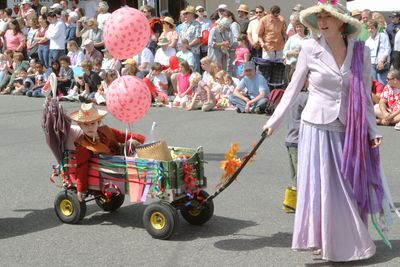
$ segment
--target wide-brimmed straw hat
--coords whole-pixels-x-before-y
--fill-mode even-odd
[[[170,17],[166,16],[168,17],[164,17],[162,21],[167,23],[173,26],[173,27],[177,26],[174,24],[174,19]]]
[[[304,10],[300,11],[300,21],[310,30],[313,37],[316,38],[318,37],[319,29],[317,22],[317,14],[324,11],[329,13],[333,16],[344,22],[344,30],[343,34],[347,35],[350,38],[355,38],[361,30],[361,23],[356,19],[348,15],[348,12],[345,7],[338,3],[337,4],[337,0],[321,0],[317,4]]]
[[[136,151],[138,158],[151,159],[165,161],[169,161],[173,159],[167,145],[165,141],[161,140],[156,142],[148,144],[145,144],[138,147],[136,147]]]
[[[69,114],[69,116],[73,121],[83,123],[87,123],[94,122],[100,120],[107,114],[107,110],[97,109],[96,107],[93,103],[85,104],[85,103],[81,105],[80,109]]]
[[[184,9],[183,13],[191,13],[196,14],[196,10],[194,6],[190,6],[190,5],[185,8],[187,9]]]
[[[241,11],[247,13],[249,13],[249,9],[247,5],[245,4],[241,4],[241,6],[240,4],[237,10],[237,11]]]

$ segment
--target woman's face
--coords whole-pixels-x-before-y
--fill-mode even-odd
[[[305,28],[303,24],[299,23],[298,22],[295,26],[296,33],[302,35],[304,35]]]
[[[370,36],[375,37],[376,33],[377,33],[377,29],[373,26],[369,26],[368,29],[368,33],[369,31]]]
[[[99,121],[95,121],[95,122],[82,123],[78,123],[78,124],[82,130],[84,134],[90,137],[96,137],[98,126],[99,128]]]
[[[317,23],[320,31],[323,36],[325,37],[333,35],[337,35],[337,33],[340,33],[340,28],[343,24],[343,22],[337,18],[331,15],[330,13],[324,11],[317,14]]]

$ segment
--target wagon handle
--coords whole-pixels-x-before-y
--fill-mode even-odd
[[[244,160],[235,172],[230,177],[225,184],[224,184],[216,191],[211,195],[207,197],[205,201],[208,201],[213,199],[217,196],[229,186],[237,177],[248,162],[254,155],[267,136],[266,132],[264,130],[261,135],[261,137],[257,143],[253,148],[250,153],[246,156]]]

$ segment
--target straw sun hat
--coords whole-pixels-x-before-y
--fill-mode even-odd
[[[317,4],[304,10],[300,11],[300,20],[311,32],[313,37],[315,38],[318,36],[319,28],[317,22],[317,14],[324,11],[329,13],[333,16],[344,22],[344,34],[351,38],[355,38],[361,30],[361,23],[357,20],[348,15],[348,12],[345,7],[339,4],[337,0],[320,0]]]
[[[98,121],[102,119],[107,113],[107,111],[99,109],[97,109],[93,103],[88,103],[90,104],[82,104],[79,110],[70,113],[69,117],[74,121],[78,123],[88,123]]]

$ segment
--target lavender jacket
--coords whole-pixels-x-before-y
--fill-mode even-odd
[[[309,86],[308,85],[309,97],[301,116],[302,120],[315,124],[329,124],[338,118],[346,126],[347,117],[349,80],[351,71],[350,70],[353,52],[354,43],[353,39],[348,41],[347,55],[343,64],[339,70],[331,51],[324,38],[320,37],[318,40],[313,39],[305,40],[302,43],[295,72],[290,83],[287,88],[280,103],[271,117],[268,121],[266,127],[274,129],[278,128],[289,108],[295,100],[308,78]],[[378,132],[373,108],[372,99],[369,97],[367,104],[368,131],[370,139],[382,136]],[[363,74],[365,86],[368,96],[371,96],[371,75],[370,52],[368,47],[364,48],[364,70]]]

